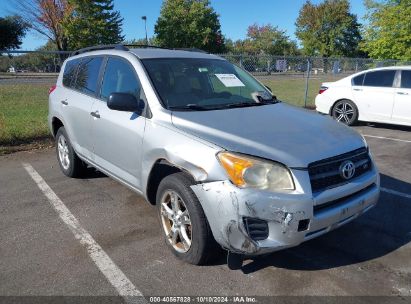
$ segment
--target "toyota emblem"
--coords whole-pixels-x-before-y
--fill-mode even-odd
[[[339,170],[340,172],[340,176],[346,180],[350,179],[354,176],[355,172],[355,165],[351,160],[350,162],[349,160],[342,163]]]

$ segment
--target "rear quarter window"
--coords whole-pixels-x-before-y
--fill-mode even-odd
[[[75,59],[73,60],[67,61],[64,70],[63,75],[63,79],[62,81],[64,86],[67,87],[71,87],[75,76],[76,70],[80,61],[81,60]]]

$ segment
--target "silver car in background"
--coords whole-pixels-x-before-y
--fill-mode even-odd
[[[65,61],[55,87],[51,89],[49,100],[49,121],[52,134],[55,138],[59,164],[64,174],[71,177],[81,176],[87,166],[92,166],[145,197],[152,204],[158,206],[159,222],[167,244],[177,257],[192,264],[204,264],[217,253],[219,246],[229,251],[229,261],[239,261],[238,257],[259,255],[295,246],[344,225],[376,205],[379,194],[379,175],[365,140],[357,132],[327,117],[280,102],[273,97],[270,91],[242,69],[219,57],[201,52],[149,48],[129,49],[120,45],[89,48],[77,51]]]

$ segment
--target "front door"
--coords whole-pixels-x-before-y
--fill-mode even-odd
[[[146,118],[135,113],[131,112],[116,111],[108,108],[106,102],[111,93],[129,93],[137,95],[140,92],[138,99],[144,99],[144,94],[134,68],[127,60],[119,57],[109,57],[105,69],[102,82],[100,100],[95,102],[92,109],[93,117],[92,129],[93,135],[93,146],[94,162],[117,177],[121,179],[133,187],[140,188],[141,184],[140,174],[141,170],[141,154]]]

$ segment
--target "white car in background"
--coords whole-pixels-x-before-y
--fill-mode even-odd
[[[318,112],[331,115],[335,119],[348,125],[352,125],[359,121],[378,122],[392,124],[406,125],[411,126],[411,66],[398,67],[394,67],[378,68],[360,72],[335,82],[323,83],[315,100],[316,108]]]

